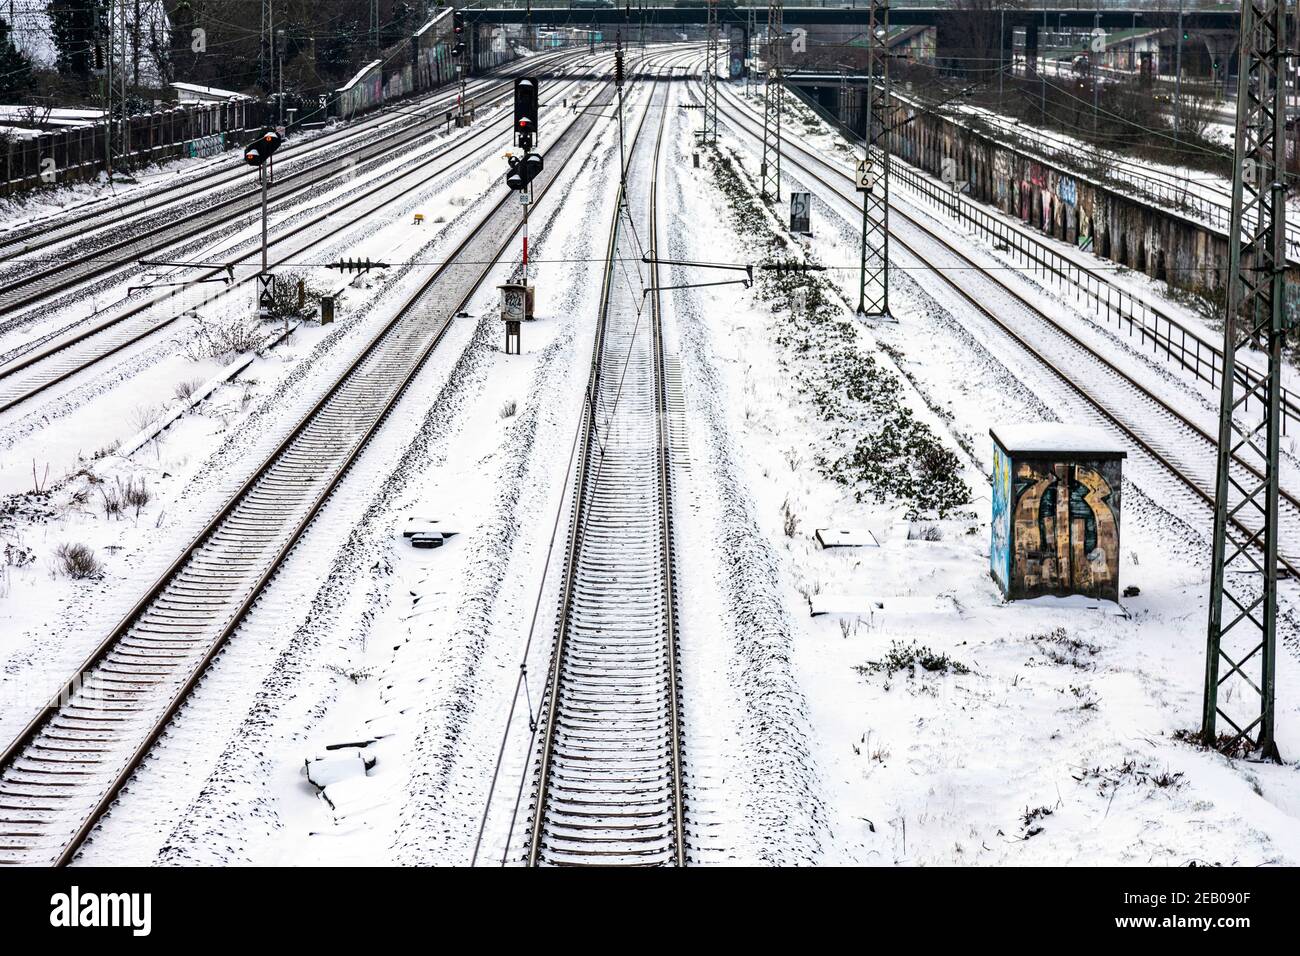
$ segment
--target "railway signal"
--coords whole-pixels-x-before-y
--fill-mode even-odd
[[[262,240],[261,245],[261,266],[258,278],[258,314],[263,319],[269,317],[274,305],[274,275],[268,271],[268,203],[270,179],[267,166],[283,139],[276,130],[269,130],[245,148],[244,157],[246,164],[258,168],[261,187]],[[288,320],[286,315],[285,323],[287,331]]]
[[[523,207],[522,230],[522,282],[517,286],[528,305],[528,313],[524,318],[531,318],[532,289],[528,284],[528,234],[529,211],[532,197],[531,182],[543,171],[543,157],[532,149],[537,141],[538,128],[539,81],[531,77],[520,77],[515,80],[514,117],[514,142],[523,150],[523,156],[508,156],[509,168],[505,177],[508,188],[519,193]],[[518,324],[508,320],[506,350],[509,355],[512,345],[516,355],[519,350]]]
[[[281,144],[282,139],[276,131],[269,130],[246,147],[244,153],[245,162],[250,166],[261,167],[267,162]]]
[[[459,57],[464,55],[466,51],[464,15],[461,12],[457,11],[453,13],[453,35],[451,48],[451,52],[453,56]]]
[[[530,77],[522,77],[515,80],[514,95],[514,124],[515,144],[526,150],[530,149],[534,144],[539,130],[538,113],[538,81]]]
[[[529,185],[543,169],[543,160],[541,154],[530,152],[521,157],[509,156],[508,161],[510,168],[506,176],[506,185],[512,190],[521,191],[527,189]]]
[[[790,231],[796,234],[811,235],[811,196],[809,192],[793,191],[791,195],[790,204]]]

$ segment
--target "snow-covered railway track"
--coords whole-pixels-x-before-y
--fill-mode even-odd
[[[0,757],[0,864],[57,865],[69,862],[167,726],[344,476],[442,339],[454,316],[470,300],[520,227],[522,217],[515,196],[508,192],[491,205],[478,226],[403,304],[332,385]],[[595,107],[580,114],[546,151],[547,167],[534,183],[535,195],[541,200],[601,117]],[[601,89],[594,107],[608,104],[613,90]]]
[[[983,266],[935,228],[899,204],[891,203],[890,238],[993,326],[1035,364],[1043,368],[1158,465],[1173,476],[1194,501],[1213,507],[1216,435],[1139,380],[1136,375],[1055,320],[995,272]],[[782,155],[804,177],[822,186],[841,201],[860,210],[851,174],[794,142],[783,140]],[[1300,579],[1300,499],[1285,488],[1280,490],[1281,569]],[[720,113],[731,118],[734,128],[757,140],[749,125],[754,118],[735,105],[729,93],[719,98]],[[1254,541],[1260,525],[1256,515],[1240,510],[1230,519],[1243,540]],[[1233,460],[1232,475],[1238,487],[1250,487],[1262,477],[1254,466]]]
[[[247,171],[240,162],[220,162],[191,173],[181,172],[160,187],[141,187],[123,197],[109,196],[94,202],[78,202],[73,213],[60,212],[0,233],[0,259],[33,255],[73,240],[81,242],[99,231],[123,228],[178,204],[192,203],[195,195],[247,181]],[[374,136],[391,134],[420,125],[444,121],[445,110],[455,103],[459,91],[453,86],[443,86],[416,99],[400,102],[396,108],[381,108],[343,126],[336,132],[325,133],[301,145],[287,161],[291,167],[363,146]],[[578,58],[569,50],[534,57],[525,64],[514,62],[467,85],[467,95],[477,98],[507,95],[514,74],[544,65],[549,69]],[[8,262],[10,269],[20,268],[22,262]]]
[[[31,307],[47,308],[55,296],[129,265],[144,257],[256,214],[261,206],[260,192],[246,165],[239,161],[234,185],[253,183],[251,187],[212,200],[182,199],[157,216],[152,206],[142,215],[137,211],[117,215],[93,231],[88,223],[76,235],[76,247],[66,252],[52,252],[26,260],[10,260],[0,279],[0,316]],[[278,175],[273,192],[273,209],[281,209],[297,198],[335,182],[370,163],[384,162],[419,146],[444,120],[444,115],[430,110],[409,124],[396,126],[349,150],[330,150],[309,164],[291,163],[289,170]],[[511,98],[513,81],[504,80],[485,85],[481,106],[493,106]],[[35,267],[20,272],[29,261]],[[29,255],[36,250],[29,248],[20,254]]]
[[[64,335],[54,334],[49,342],[0,368],[0,414],[34,400],[54,386],[88,370],[125,349],[174,325],[186,316],[181,300],[162,294],[92,325],[75,324]],[[424,162],[397,175],[383,179],[275,234],[267,244],[272,251],[271,266],[296,258],[321,247],[389,205],[400,202],[461,165],[479,159],[508,129],[512,120],[507,116],[453,141],[429,156]],[[213,299],[255,281],[255,273],[250,271],[213,295]],[[259,252],[251,249],[230,259],[231,266],[256,262]],[[209,268],[198,277],[205,282],[221,278],[225,269]]]
[[[581,431],[557,630],[543,704],[527,861],[529,865],[685,865],[686,857],[671,522],[670,440],[657,272],[652,263],[639,273],[627,265],[657,253],[656,185],[668,101],[665,83],[654,87],[628,156],[626,186],[611,226],[600,313]],[[657,133],[652,141],[640,135],[657,106]],[[632,225],[641,210],[647,210],[644,228]],[[653,291],[643,297],[642,281]]]

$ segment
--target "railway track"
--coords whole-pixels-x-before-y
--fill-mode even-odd
[[[672,547],[670,437],[657,272],[652,265],[645,277],[627,269],[647,251],[654,260],[657,252],[657,175],[667,112],[668,85],[656,83],[628,155],[626,183],[610,231],[599,318],[579,445],[556,637],[543,702],[527,860],[529,865],[684,865],[687,861]],[[646,118],[658,108],[655,139],[642,139]],[[645,209],[646,225],[637,230],[632,219]],[[642,281],[653,291],[642,296]]]
[[[931,272],[972,309],[1006,336],[1027,359],[1044,369],[1171,476],[1189,493],[1192,499],[1212,508],[1214,500],[1214,474],[1217,436],[1172,403],[1156,394],[1126,369],[1070,331],[991,270],[986,269],[954,243],[900,205],[891,202],[890,239]],[[783,140],[783,155],[801,175],[825,188],[829,195],[860,211],[851,174],[794,142]],[[1300,580],[1300,557],[1294,550],[1300,543],[1300,499],[1284,488],[1280,493],[1279,526],[1283,543],[1282,570]],[[757,119],[726,90],[719,98],[720,115],[731,117],[733,128],[758,141],[748,124]],[[1260,526],[1254,515],[1238,511],[1231,521],[1242,540],[1252,540]],[[1260,476],[1256,468],[1234,461],[1232,475],[1239,487],[1250,487]],[[971,286],[984,285],[978,295]],[[957,281],[952,275],[962,275],[966,281]]]
[[[1041,234],[1012,217],[1004,218],[978,201],[959,195],[954,197],[946,187],[931,180],[925,172],[896,157],[893,169],[894,181],[976,233],[982,235],[1015,263],[1021,262],[1045,280],[1073,290],[1076,299],[1095,301],[1099,315],[1109,319],[1113,313],[1117,329],[1123,330],[1158,354],[1217,389],[1223,366],[1223,354],[1212,331],[1186,326],[1165,312],[1147,296],[1135,295],[1122,284],[1116,284],[1102,272],[1094,271],[1075,256],[1041,238]],[[1234,365],[1239,386],[1248,391],[1259,385],[1262,374],[1252,362],[1239,354]],[[1300,402],[1294,392],[1284,386],[1282,391],[1281,420],[1285,437],[1289,421],[1300,422]],[[803,103],[845,137],[858,138],[818,103]],[[1123,305],[1127,298],[1129,305],[1127,316]],[[1118,306],[1111,307],[1112,297]]]
[[[6,281],[11,281],[24,266],[39,264],[37,254],[72,241],[83,243],[98,233],[132,227],[147,217],[151,218],[186,204],[193,206],[197,194],[232,186],[243,192],[249,181],[248,170],[241,162],[231,161],[175,180],[160,187],[118,200],[108,199],[88,209],[79,206],[76,215],[64,215],[65,222],[44,221],[0,233],[0,259],[5,260]],[[319,159],[337,159],[342,150],[367,147],[374,142],[442,122],[443,112],[457,100],[455,87],[442,87],[417,100],[402,104],[400,112],[382,109],[350,124],[337,133],[328,133],[306,142],[291,155],[282,158],[284,177],[320,166]],[[509,95],[514,73],[521,71],[521,64],[513,63],[499,73],[474,80],[467,86],[467,94],[492,104]],[[550,67],[578,60],[581,56],[566,51],[545,55],[528,62],[530,70],[542,65]],[[233,151],[226,158],[238,159]]]
[[[165,292],[91,325],[77,324],[0,368],[0,414],[37,398],[53,386],[90,369],[106,359],[176,323],[185,316],[183,301]],[[391,178],[386,178],[274,235],[267,244],[275,253],[269,264],[273,268],[352,229],[362,218],[417,191],[495,144],[496,138],[507,130],[511,121],[507,116],[443,147],[422,164]],[[217,292],[217,296],[251,284],[257,275],[252,269]],[[211,266],[200,270],[196,281],[210,283],[226,275],[226,268]],[[259,250],[252,249],[229,260],[228,266],[257,265]]]
[[[69,862],[167,726],[385,418],[442,339],[455,314],[467,304],[521,225],[522,216],[513,193],[506,193],[491,205],[480,224],[401,306],[329,388],[0,757],[0,864],[59,865]],[[599,120],[595,109],[581,113],[546,149],[547,167],[533,185],[540,201]],[[607,105],[613,90],[605,86],[593,106]]]

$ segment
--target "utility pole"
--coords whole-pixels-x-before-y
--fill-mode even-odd
[[[860,317],[886,318],[890,315],[888,301],[889,270],[888,253],[888,214],[890,159],[889,140],[890,100],[888,60],[888,0],[871,0],[869,9],[866,131],[863,165],[858,184],[863,193],[863,211],[859,302],[857,312]]]
[[[1182,100],[1181,95],[1181,81],[1182,77],[1181,64],[1183,41],[1183,24],[1184,0],[1179,0],[1178,21],[1176,36],[1177,45],[1175,59],[1175,90],[1173,128],[1175,146],[1177,145],[1180,129]]]
[[[750,97],[750,90],[753,70],[755,65],[756,31],[756,15],[752,5],[747,12],[748,17],[745,56],[745,75],[746,81],[745,94],[747,101]]]
[[[264,90],[268,93],[273,89],[273,78],[274,66],[271,47],[273,32],[273,0],[262,0],[261,7],[261,37],[259,53],[259,67],[258,76]]]
[[[615,85],[616,89],[620,155],[620,180],[622,189],[620,193],[621,201],[626,203],[626,157],[624,137],[624,123],[623,90],[625,75],[624,57],[621,42],[621,31],[616,31],[615,68]]]
[[[284,122],[283,77],[283,60],[285,49],[285,32],[283,28],[275,30],[275,51],[277,84],[278,126],[283,126]]]
[[[1036,69],[1040,78],[1040,105],[1043,128],[1047,127],[1047,119],[1045,95],[1046,82],[1045,77],[1046,58],[1042,54],[1042,46],[1047,42],[1047,20],[1048,14],[1045,6],[1043,13],[1043,30],[1038,47],[1035,52],[1036,60]]]
[[[767,76],[764,89],[763,134],[763,145],[760,166],[760,193],[763,198],[780,199],[780,168],[782,112],[784,93],[782,69],[783,43],[783,0],[769,0],[767,34]]]
[[[1093,64],[1092,73],[1093,97],[1093,125],[1094,141],[1098,136],[1099,95],[1102,63],[1104,59],[1104,34],[1099,40],[1097,32],[1100,28],[1101,0],[1097,0],[1097,4],[1094,19],[1094,30],[1092,48],[1090,52],[1089,63]],[[1101,50],[1095,49],[1099,45],[1103,46]]]
[[[838,115],[841,120],[848,125],[852,126],[852,119],[849,114],[850,93],[847,81],[847,72],[845,68],[841,66],[838,96]]]
[[[139,90],[140,35],[140,19],[141,15],[140,0],[134,0],[134,17],[132,25],[132,85]]]
[[[1258,0],[1241,5],[1239,74],[1222,383],[1202,737],[1207,746],[1220,746],[1219,718],[1231,729],[1222,735],[1225,751],[1245,744],[1265,760],[1280,760],[1275,734],[1275,661],[1277,609],[1280,410],[1284,339],[1293,325],[1285,309],[1286,236],[1285,229],[1287,0]],[[1238,384],[1235,367],[1236,354],[1257,349],[1266,351],[1269,369],[1252,384]],[[1260,410],[1258,421],[1248,401]]]
[[[1003,113],[1003,94],[1004,78],[1007,67],[1006,62],[1006,48],[1005,41],[1006,37],[1005,26],[1005,4],[1000,9],[999,50],[999,70],[998,101],[999,113]]]
[[[130,153],[130,129],[128,121],[127,86],[127,61],[126,0],[120,0],[118,22],[118,30],[120,58],[119,67],[119,96],[121,113],[119,155],[125,159]]]
[[[719,45],[717,0],[707,0],[707,44],[702,143],[715,145],[717,137],[717,76]]]
[[[103,66],[105,124],[104,129],[104,155],[105,171],[111,183],[113,168],[112,156],[113,124],[113,82],[112,69],[113,55],[112,42],[113,8],[110,4],[108,11],[107,35],[105,38],[105,27],[99,8],[95,7],[96,43],[102,52]]]

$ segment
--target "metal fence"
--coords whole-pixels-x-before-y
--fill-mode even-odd
[[[1039,277],[1074,296],[1075,301],[1090,304],[1096,313],[1155,353],[1187,370],[1214,388],[1222,387],[1223,352],[1164,311],[1112,284],[1106,277],[1051,249],[1047,244],[982,207],[978,203],[935,182],[898,162],[892,166],[893,175],[932,205],[947,214]],[[1300,420],[1300,402],[1295,393],[1282,388],[1283,434],[1288,419]],[[1235,366],[1239,384],[1249,393],[1262,380],[1257,372],[1239,363]]]
[[[229,140],[241,138],[248,130],[259,129],[271,119],[270,105],[261,101],[239,100],[225,103],[178,107],[130,117],[113,123],[114,146],[125,141],[126,150],[114,149],[113,168],[137,168],[168,159],[212,155],[225,149]],[[105,168],[107,126],[101,124],[43,132],[29,139],[11,135],[0,138],[0,195],[8,195],[50,184],[90,179]]]

